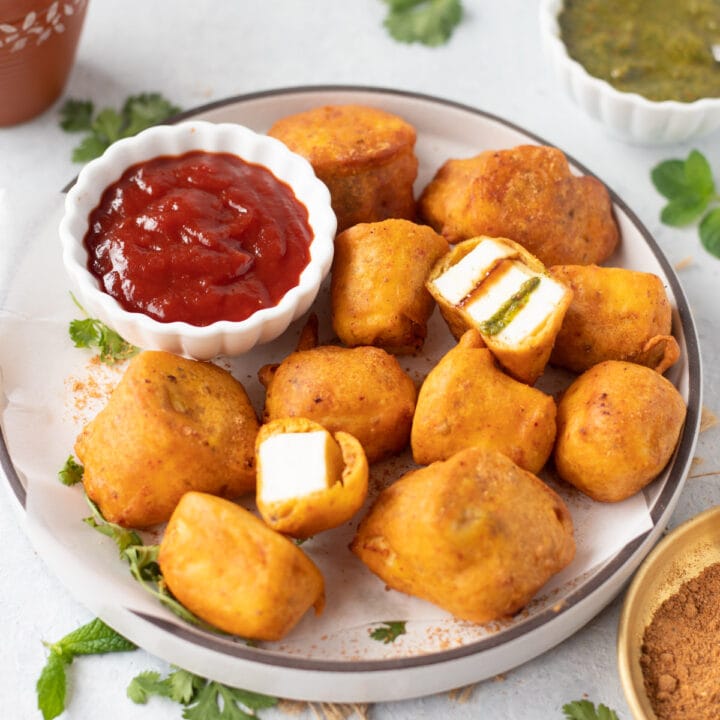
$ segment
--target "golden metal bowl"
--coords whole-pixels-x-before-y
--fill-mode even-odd
[[[643,634],[659,606],[677,591],[683,583],[698,575],[706,567],[720,561],[720,506],[714,506],[680,525],[663,538],[644,561],[632,582],[625,597],[619,623],[617,646],[619,674],[626,699],[635,720],[658,720],[645,691],[640,659]]]

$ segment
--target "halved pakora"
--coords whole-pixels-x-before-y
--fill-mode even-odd
[[[365,501],[368,489],[368,463],[360,442],[348,433],[338,432],[333,436],[319,424],[304,418],[284,418],[272,421],[262,426],[256,440],[257,478],[256,500],[259,512],[267,524],[276,531],[298,538],[306,538],[346,522],[358,511]]]
[[[198,492],[188,492],[182,498],[172,515],[160,544],[158,560],[164,579],[174,596],[193,613],[218,629],[250,639],[277,641],[285,636],[312,606],[318,615],[324,607],[324,581],[319,569],[296,544],[273,530],[247,510],[225,499]]]
[[[408,473],[383,491],[361,523],[350,548],[389,587],[424,599],[436,604],[461,619],[482,623],[511,616],[525,606],[543,585],[574,559],[575,547],[571,516],[561,498],[538,478],[520,468],[502,454],[473,446],[448,459]]]
[[[509,149],[483,152],[473,158],[448,160],[438,171],[422,193],[418,203],[420,216],[452,243],[480,235],[509,238],[521,244],[545,265],[599,263],[610,256],[619,241],[619,230],[613,215],[609,193],[603,184],[594,177],[573,175],[565,155],[558,149],[545,146],[522,145]]]
[[[390,219],[381,222],[357,224],[336,237],[331,286],[331,304],[333,328],[342,342],[347,346],[374,345],[396,354],[414,353],[420,350],[427,334],[427,323],[435,304],[424,283],[432,266],[448,249],[447,241],[430,228],[400,219]]]
[[[413,126],[400,117],[373,107],[349,104],[318,107],[282,118],[273,124],[268,133],[308,160],[319,178],[330,190],[332,206],[338,220],[338,232],[360,222],[373,222],[395,217],[411,219],[416,215],[413,186],[417,173],[418,161],[414,151],[416,132]]]
[[[127,527],[142,528],[166,521],[185,492],[195,490],[235,498],[255,488],[254,445],[259,426],[255,412],[241,383],[225,370],[211,363],[189,360],[166,352],[146,351],[132,359],[104,409],[83,429],[75,443],[75,451],[84,467],[83,483],[88,497],[97,504],[106,520]]]
[[[521,246],[509,239],[481,236],[456,243],[433,267],[427,280],[427,286],[454,336],[458,339],[468,328],[475,328],[503,367],[514,377],[532,385],[544,371],[565,314],[572,298],[572,292],[566,285],[550,276],[540,261]]]
[[[622,268],[572,265],[550,267],[550,275],[573,289],[573,298],[556,339],[551,358],[551,363],[580,373],[605,360],[617,360],[633,362],[648,366],[662,374],[680,358],[680,348],[672,333],[672,309],[661,279],[654,274]]]
[[[402,451],[408,443],[417,394],[413,381],[401,368],[396,358],[380,348],[366,346],[351,348],[327,345],[293,352],[278,365],[263,367],[258,376],[267,389],[264,413],[264,422],[287,417],[303,417],[317,422],[333,434],[339,431],[347,432],[359,440],[365,452],[368,462],[372,463]]]
[[[485,346],[477,330],[469,330],[429,373],[420,389],[411,434],[412,453],[416,463],[425,464],[448,458],[461,450],[474,446],[502,453],[529,472],[539,472],[551,454],[556,435],[556,405],[552,397],[505,374],[496,365],[492,354]]]
[[[557,474],[593,499],[606,502],[617,502],[635,494],[658,476],[670,459],[678,442],[686,414],[686,408],[683,398],[671,382],[652,369],[635,363],[609,360],[592,367],[576,379],[565,392],[558,405],[558,431],[554,457]]]

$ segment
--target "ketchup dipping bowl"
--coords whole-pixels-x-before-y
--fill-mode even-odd
[[[236,124],[195,121],[154,127],[111,145],[102,156],[85,165],[66,197],[64,214],[59,227],[64,266],[80,303],[90,316],[100,319],[129,342],[144,349],[163,350],[205,361],[219,355],[238,355],[277,337],[310,308],[332,263],[336,221],[327,187],[316,177],[310,164],[277,140]],[[241,239],[234,234],[264,215],[271,228],[258,230],[258,239]],[[243,203],[243,190],[256,191],[257,182],[263,193],[279,191],[284,202],[260,193],[252,207]],[[283,203],[299,214],[300,219],[285,217]],[[197,206],[208,213],[184,222]],[[300,228],[302,242],[290,238],[291,228]],[[229,229],[215,226],[217,218],[228,219]],[[188,162],[193,175],[184,167],[166,167]],[[132,179],[131,187],[117,184]],[[233,306],[238,299],[247,305]]]

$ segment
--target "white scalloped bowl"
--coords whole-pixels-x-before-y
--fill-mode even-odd
[[[239,355],[259,344],[269,342],[283,333],[291,323],[310,308],[332,264],[336,219],[331,207],[328,188],[316,177],[310,164],[278,141],[237,124],[193,121],[150,128],[133,137],[112,144],[101,157],[90,162],[82,170],[66,197],[64,214],[59,227],[64,265],[78,299],[90,316],[98,318],[128,341],[144,349],[163,350],[205,361],[220,355]],[[88,255],[84,242],[91,211],[97,206],[106,187],[118,180],[128,167],[159,156],[177,156],[193,150],[233,154],[248,162],[266,167],[280,180],[289,185],[296,197],[306,208],[313,237],[310,246],[310,259],[300,276],[298,284],[287,292],[275,306],[261,309],[242,321],[219,320],[205,327],[178,321],[164,323],[138,312],[126,311],[115,299],[105,292],[87,267]]]
[[[570,58],[560,35],[558,17],[563,5],[563,0],[540,0],[540,30],[543,48],[557,78],[568,94],[588,115],[602,123],[612,135],[626,141],[644,145],[664,145],[683,142],[709,134],[720,127],[720,98],[705,98],[689,103],[670,101],[651,101],[637,94],[618,91],[608,83],[590,75],[580,63]]]

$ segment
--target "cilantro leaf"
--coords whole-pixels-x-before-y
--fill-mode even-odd
[[[99,358],[104,364],[111,365],[125,361],[140,352],[140,348],[127,342],[121,336],[98,319],[86,317],[86,318],[72,320],[69,325],[69,335],[75,346],[79,348],[97,348],[99,352]],[[76,305],[83,313],[88,314],[72,294],[70,295]]]
[[[129,137],[180,112],[180,109],[158,93],[143,93],[128,97],[119,112],[112,108],[104,108],[93,118],[93,102],[73,99],[68,99],[61,110],[60,127],[67,132],[83,131],[87,133],[78,145],[73,149],[72,158],[74,162],[85,162],[101,155],[107,147],[120,138]]]
[[[370,637],[375,640],[388,644],[392,642],[401,635],[406,634],[406,621],[389,621],[381,623],[383,625],[369,632]]]
[[[596,709],[593,703],[587,700],[574,701],[564,705],[562,709],[567,720],[619,720],[617,713],[601,703]]]
[[[716,207],[706,214],[701,221],[699,227],[699,231],[701,242],[705,249],[720,260],[720,208]]]
[[[160,673],[153,671],[144,671],[133,678],[127,688],[126,692],[128,697],[136,704],[146,704],[148,700],[152,695],[156,695],[164,697],[172,697],[172,687],[168,678],[161,679]]]
[[[196,693],[205,683],[205,679],[180,668],[178,668],[167,677],[171,686],[171,698],[179,703],[188,704],[192,699]]]
[[[58,478],[60,482],[67,486],[72,486],[82,481],[84,471],[84,467],[76,461],[72,455],[70,455],[61,469],[58,473]]]
[[[275,698],[230,687],[214,681],[207,681],[184,711],[182,717],[188,720],[253,720],[258,717],[255,710],[274,706],[278,702]]]
[[[390,8],[384,21],[384,25],[394,39],[406,43],[419,42],[429,46],[438,46],[447,42],[455,29],[462,19],[463,12],[461,0],[384,0]]]
[[[91,121],[94,108],[92,101],[83,101],[72,99],[68,99],[60,110],[60,114],[61,118],[60,123],[61,128],[67,132],[89,131],[91,128]]]
[[[128,651],[136,649],[135,645],[108,626],[98,618],[70,633],[55,643],[46,643],[50,653],[36,684],[38,707],[42,712],[44,720],[51,720],[61,714],[65,708],[67,689],[66,667],[70,665],[76,656],[94,654]]]
[[[134,545],[142,545],[142,540],[136,532],[105,520],[96,504],[94,503],[86,496],[86,500],[92,511],[92,517],[84,518],[84,522],[94,529],[110,538],[114,541],[118,548],[122,557],[125,550]]]

